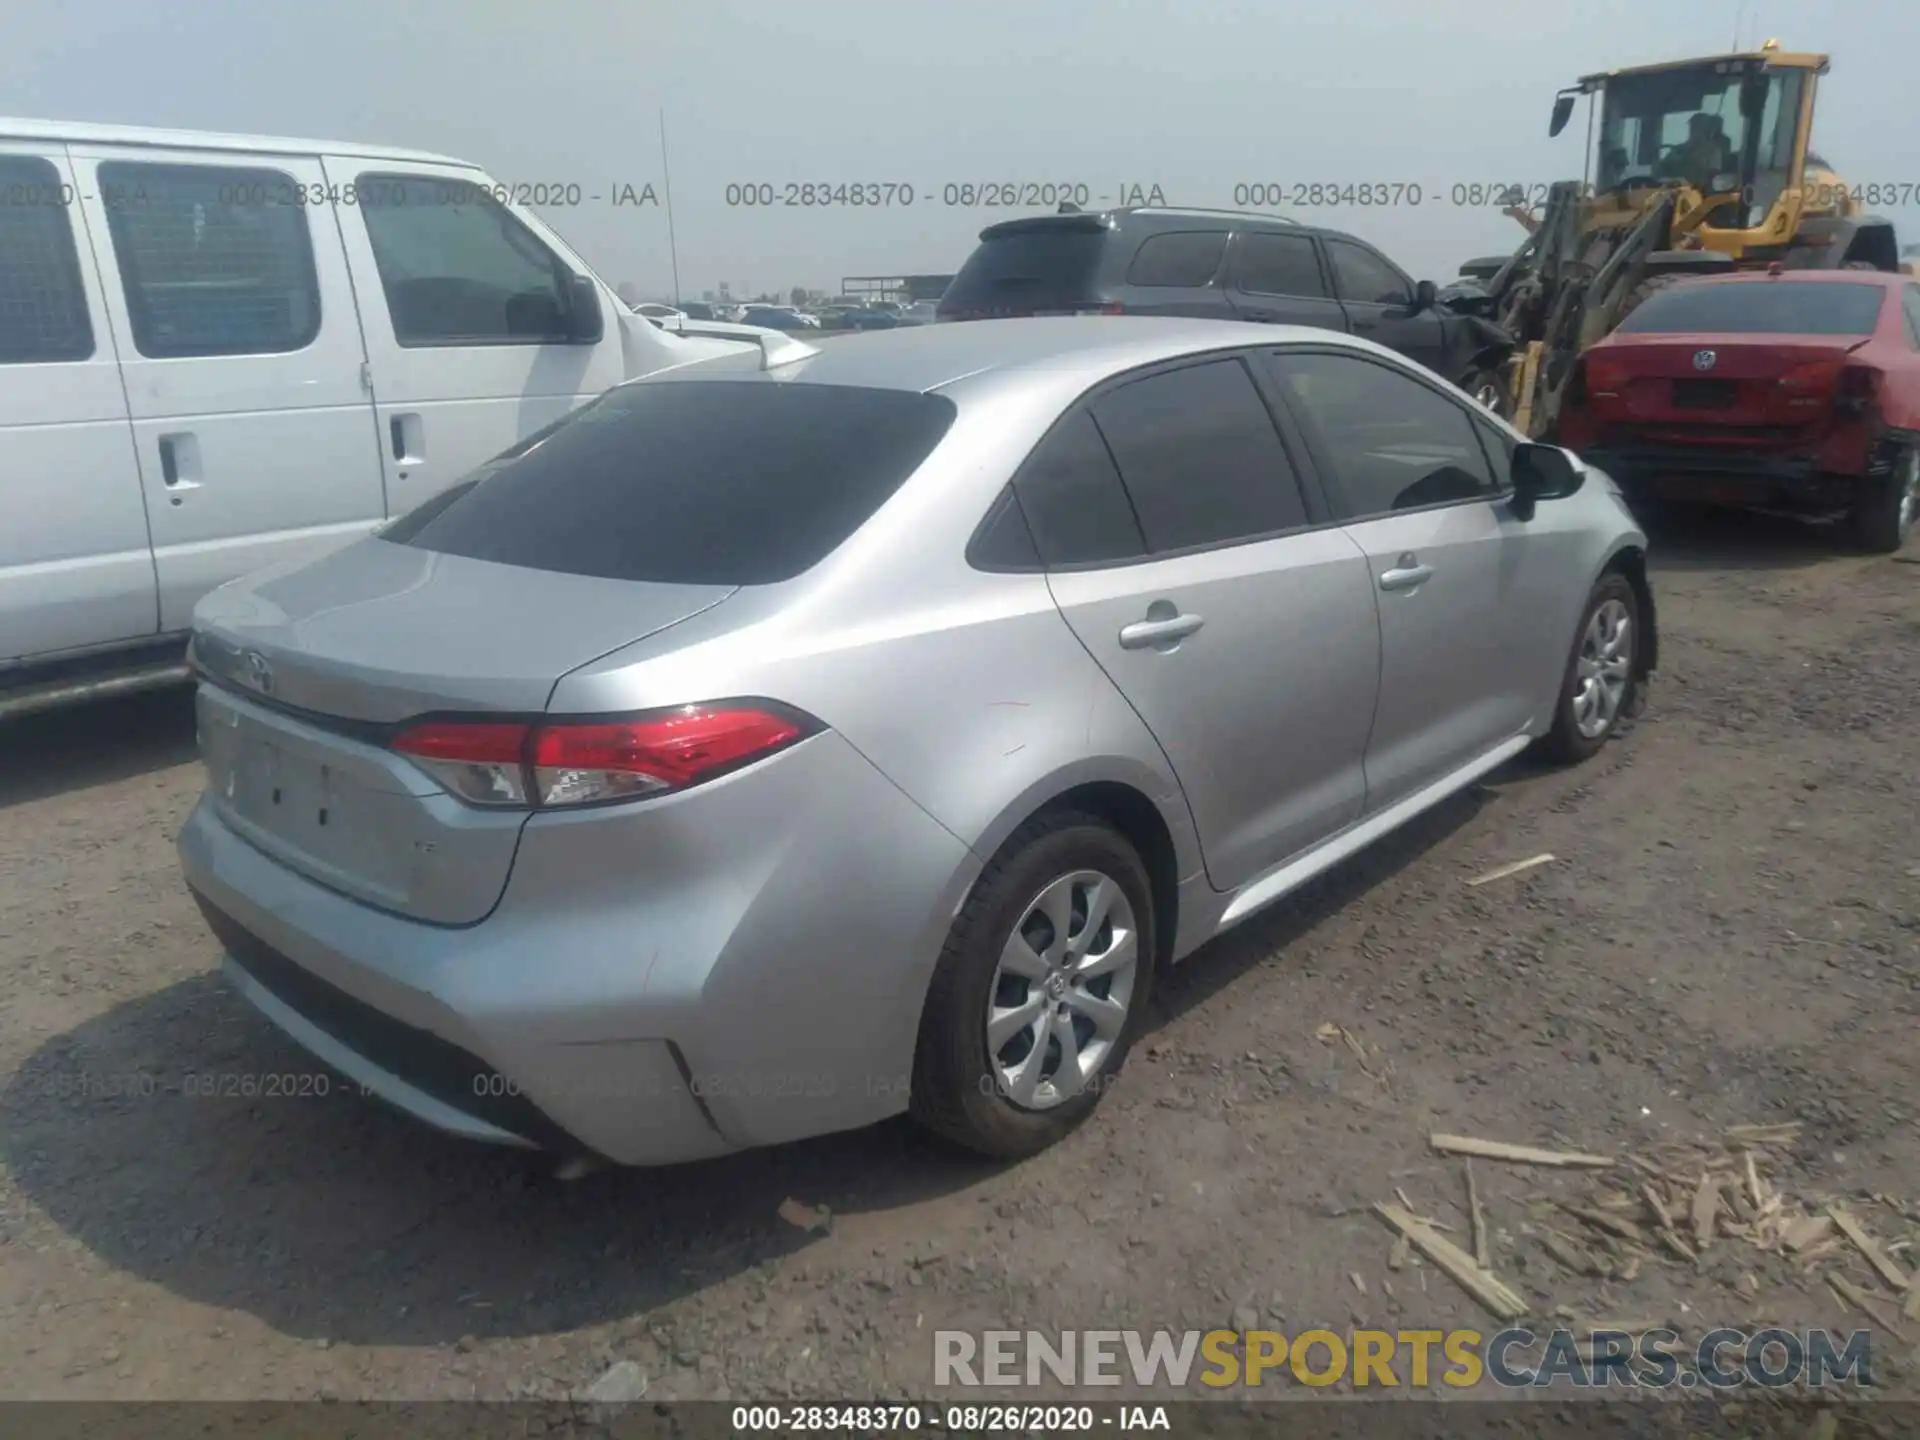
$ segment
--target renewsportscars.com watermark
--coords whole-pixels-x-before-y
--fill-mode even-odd
[[[1516,1326],[1488,1334],[1472,1330],[1305,1330],[1291,1336],[1278,1331],[935,1331],[934,1382],[937,1387],[1101,1386],[1168,1387],[1295,1385],[1323,1388],[1348,1380],[1354,1388],[1471,1389],[1486,1380],[1503,1389],[1705,1389],[1873,1386],[1870,1332],[1715,1329],[1689,1344],[1674,1329],[1529,1329]]]

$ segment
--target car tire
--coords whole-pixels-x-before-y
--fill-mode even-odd
[[[1557,763],[1574,764],[1588,759],[1637,714],[1642,682],[1639,660],[1644,642],[1642,614],[1638,594],[1624,575],[1610,571],[1598,581],[1583,609],[1557,698],[1553,725],[1542,745],[1546,756]],[[1624,642],[1617,627],[1624,622]]]
[[[999,1159],[1022,1159],[1054,1144],[1087,1119],[1123,1065],[1152,997],[1157,936],[1150,878],[1136,850],[1105,821],[1077,811],[1058,811],[1032,818],[1009,838],[980,876],[954,921],[936,966],[921,1019],[910,1098],[911,1113],[921,1124],[966,1148]],[[1069,1080],[1063,1041],[1071,1036],[1077,1062]],[[1101,905],[1101,916],[1091,931],[1085,922],[1090,905]],[[1064,948],[1055,916],[1067,920]],[[1130,945],[1131,961],[1115,963]]]
[[[1866,492],[1847,515],[1849,527],[1856,544],[1871,554],[1892,554],[1899,551],[1911,536],[1920,508],[1920,445],[1908,445],[1901,452],[1890,475],[1869,480]]]

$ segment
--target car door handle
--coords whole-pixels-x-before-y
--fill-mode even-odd
[[[422,416],[416,412],[391,415],[389,422],[389,438],[393,460],[402,465],[416,465],[424,462],[424,426]]]
[[[162,482],[170,496],[170,503],[177,506],[183,503],[183,493],[200,488],[198,440],[190,433],[160,435],[157,442]]]
[[[1119,633],[1119,644],[1126,649],[1139,649],[1176,642],[1197,632],[1204,623],[1203,617],[1191,614],[1179,614],[1169,618],[1142,620],[1123,627]]]
[[[1401,564],[1382,573],[1379,578],[1380,588],[1385,591],[1398,591],[1414,589],[1431,578],[1434,572],[1431,566],[1417,563],[1407,563],[1412,557],[1404,557]]]

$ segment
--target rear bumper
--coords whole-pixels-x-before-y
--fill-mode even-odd
[[[1609,474],[1630,494],[1823,508],[1843,508],[1857,495],[1861,477],[1835,473],[1823,467],[1823,455],[1813,450],[1745,451],[1729,447],[1625,446],[1582,448],[1581,457]]]
[[[467,1138],[602,1156],[622,1165],[670,1164],[872,1123],[904,1108],[925,987],[952,917],[978,869],[977,858],[831,731],[753,768],[676,798],[530,820],[504,894],[488,920],[467,928],[436,926],[375,910],[296,873],[240,837],[204,799],[178,838],[185,878],[227,955],[227,972],[246,999],[326,1064],[424,1122]]]

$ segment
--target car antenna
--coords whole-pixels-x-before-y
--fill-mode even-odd
[[[760,346],[762,357],[761,369],[764,371],[805,359],[820,353],[819,348],[804,344],[787,335],[778,333],[768,333],[756,337]]]

